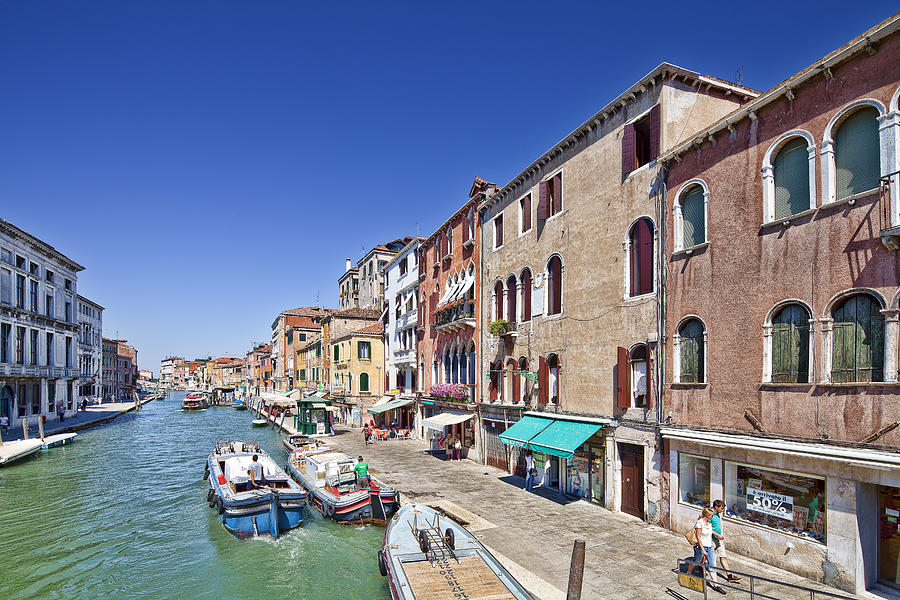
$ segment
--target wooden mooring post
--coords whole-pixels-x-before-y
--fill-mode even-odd
[[[287,412],[288,411],[286,411],[282,413],[282,416],[281,421],[279,427],[279,431],[283,431],[283,425]]]
[[[38,420],[39,434],[40,439],[42,440],[44,439],[43,418],[44,417],[40,417]]]
[[[23,417],[22,419],[23,439],[27,440],[28,438],[28,430],[27,419]]]
[[[576,539],[574,543],[569,575],[566,600],[581,600],[581,595],[584,570],[585,546],[585,541]]]

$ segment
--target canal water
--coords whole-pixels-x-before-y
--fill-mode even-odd
[[[280,435],[269,429],[251,428],[249,412],[219,406],[198,412],[182,412],[179,405],[184,394],[170,394],[168,399],[149,403],[138,413],[128,414],[109,424],[80,432],[74,445],[44,451],[41,456],[0,470],[0,597],[4,599],[246,599],[251,600],[390,599],[386,581],[378,572],[376,553],[385,530],[374,526],[343,526],[324,519],[314,508],[307,508],[304,524],[274,540],[270,538],[239,539],[228,533],[206,501],[208,483],[202,479],[206,459],[217,439],[254,439],[281,464],[285,459]]]

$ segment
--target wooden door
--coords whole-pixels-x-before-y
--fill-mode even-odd
[[[509,468],[508,452],[507,445],[502,443],[499,438],[500,434],[504,432],[506,428],[504,424],[497,423],[495,427],[486,427],[484,431],[485,447],[485,458],[487,464],[508,472]]]
[[[621,461],[621,485],[622,511],[643,519],[643,449],[638,446],[624,444],[619,446]]]

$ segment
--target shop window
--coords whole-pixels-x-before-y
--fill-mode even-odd
[[[880,499],[879,522],[880,526],[879,563],[879,578],[884,582],[895,587],[900,587],[900,534],[898,523],[900,519],[900,488],[883,486],[880,489]]]
[[[881,306],[873,297],[863,294],[857,294],[850,297],[834,310],[832,381],[836,383],[883,381],[884,340],[884,316],[880,313]]]
[[[706,457],[701,457],[678,452],[679,492],[679,502],[699,507],[711,507],[710,486],[710,459]]]
[[[824,479],[807,475],[790,473],[783,470],[772,470],[730,462],[725,462],[725,500],[729,517],[826,544],[826,488]]]

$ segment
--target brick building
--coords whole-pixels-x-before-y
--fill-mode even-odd
[[[850,591],[860,592],[879,581],[897,587],[900,543],[896,522],[900,504],[900,386],[898,382],[898,308],[900,277],[897,252],[900,125],[900,16],[879,25],[696,134],[661,158],[667,165],[668,238],[667,245],[666,390],[663,467],[671,474],[663,490],[666,522],[680,532],[695,522],[698,509],[717,498],[725,499],[729,549]]]

